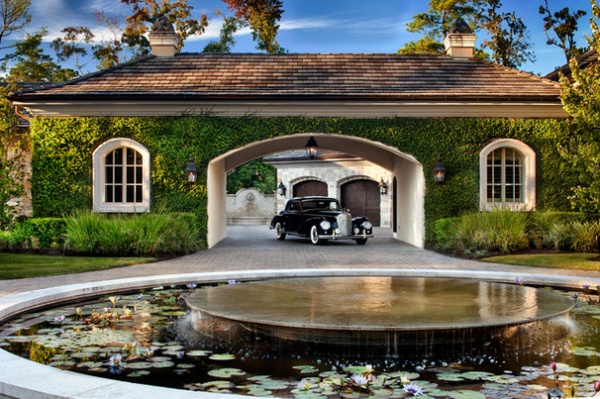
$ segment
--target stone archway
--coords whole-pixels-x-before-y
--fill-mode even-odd
[[[396,211],[397,231],[395,238],[420,248],[424,247],[424,205],[425,179],[422,166],[413,156],[403,153],[397,149],[380,143],[357,137],[332,134],[308,133],[310,134],[295,134],[251,143],[222,155],[209,162],[207,171],[208,209],[208,232],[207,241],[210,248],[226,237],[227,232],[225,199],[226,191],[226,172],[250,160],[273,153],[294,149],[303,149],[310,135],[316,139],[320,148],[341,151],[362,158],[390,171],[402,189],[393,199]]]

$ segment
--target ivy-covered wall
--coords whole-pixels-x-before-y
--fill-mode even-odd
[[[33,120],[31,131],[33,148],[32,167],[32,200],[34,215],[40,217],[63,216],[80,209],[92,209],[92,153],[99,144],[113,137],[129,137],[141,143],[150,151],[152,160],[152,210],[196,212],[205,227],[207,195],[205,171],[210,160],[228,151],[258,140],[297,133],[328,133],[356,136],[383,143],[415,157],[424,167],[426,182],[425,212],[427,241],[432,241],[435,220],[459,215],[463,211],[477,209],[479,190],[479,152],[492,140],[498,138],[513,138],[528,144],[537,153],[537,209],[570,210],[567,198],[576,177],[569,173],[569,166],[561,159],[557,150],[558,146],[569,141],[569,122],[564,120],[538,119],[467,119],[453,118],[441,119],[393,118],[369,119],[319,118],[261,118],[255,117],[233,118],[203,116],[199,117],[132,118],[51,118]],[[430,173],[439,155],[448,170],[445,185],[436,186]],[[186,183],[184,169],[190,156],[194,157],[199,171],[198,184],[192,187]]]

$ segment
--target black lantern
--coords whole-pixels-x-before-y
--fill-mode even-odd
[[[387,195],[388,189],[387,185],[386,184],[383,179],[382,177],[378,185],[380,194],[383,195]]]
[[[280,181],[277,187],[277,192],[280,196],[284,197],[286,194],[287,189],[286,188],[284,184]]]
[[[319,147],[316,141],[313,136],[311,136],[308,141],[305,147],[307,155],[310,159],[314,159],[318,153]]]
[[[196,183],[197,178],[197,174],[198,174],[196,166],[194,162],[193,157],[190,157],[189,159],[185,170],[187,178],[188,183],[192,184]]]
[[[437,184],[441,184],[444,183],[446,174],[446,169],[444,165],[439,157],[434,168],[433,169],[433,174],[434,180]]]

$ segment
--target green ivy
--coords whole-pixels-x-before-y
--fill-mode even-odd
[[[196,212],[205,235],[207,215],[206,169],[210,160],[226,152],[256,141],[298,133],[326,133],[361,137],[393,147],[416,158],[423,166],[426,181],[425,208],[426,238],[429,243],[435,241],[434,224],[437,219],[458,216],[463,212],[477,209],[479,192],[479,152],[493,140],[500,138],[513,138],[528,144],[537,153],[537,209],[570,210],[567,198],[574,183],[568,173],[569,165],[560,157],[558,144],[568,139],[568,121],[547,119],[390,118],[368,119],[284,117],[278,118],[264,118],[252,117],[233,118],[202,116],[197,117],[140,118],[50,118],[33,120],[31,131],[33,146],[32,204],[35,216],[66,216],[77,210],[92,209],[92,153],[99,144],[113,137],[129,137],[141,143],[150,151],[152,160],[152,207],[163,211]],[[198,184],[191,188],[185,183],[184,168],[192,155],[199,170]],[[445,184],[435,186],[431,172],[439,155],[448,170]]]

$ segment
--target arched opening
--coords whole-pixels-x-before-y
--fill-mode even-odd
[[[292,135],[254,142],[226,153],[214,159],[209,163],[207,173],[208,205],[208,246],[211,247],[227,236],[225,200],[226,190],[226,172],[253,159],[270,154],[295,149],[303,149],[310,135],[316,139],[321,149],[330,149],[354,155],[379,166],[389,171],[402,189],[392,198],[397,214],[393,216],[397,224],[396,239],[418,247],[424,247],[424,203],[425,181],[422,165],[412,156],[384,144],[356,137],[330,134],[309,133]]]
[[[341,193],[340,200],[342,207],[349,210],[352,215],[362,215],[366,216],[370,219],[374,226],[380,226],[380,196],[378,182],[367,179],[357,179],[344,183],[341,187]]]
[[[318,180],[313,179],[309,179],[294,184],[293,189],[293,197],[312,196],[328,196],[328,187],[326,183]]]

